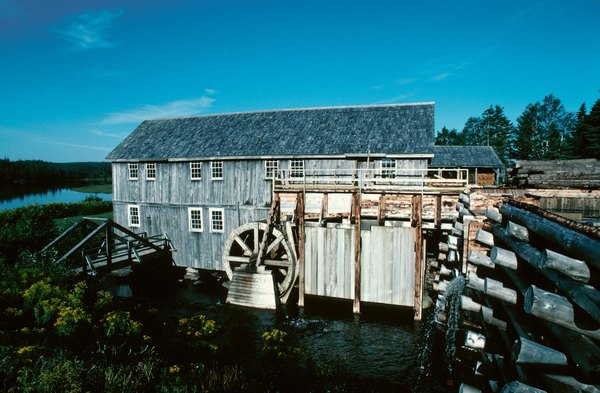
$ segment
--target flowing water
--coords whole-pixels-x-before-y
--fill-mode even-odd
[[[446,303],[446,314],[447,316],[445,332],[445,354],[449,373],[452,373],[453,358],[454,360],[457,349],[457,335],[460,327],[462,314],[461,303],[461,296],[465,287],[465,281],[464,276],[460,275],[451,280],[451,281],[443,295]]]
[[[261,333],[276,327],[282,329],[293,335],[302,352],[316,361],[345,371],[362,379],[384,384],[399,392],[446,392],[450,390],[430,377],[439,373],[430,373],[426,380],[419,380],[419,357],[424,347],[422,337],[425,324],[413,321],[412,310],[380,308],[369,311],[368,306],[362,316],[353,316],[350,303],[339,302],[309,301],[304,309],[289,307],[276,312],[238,307],[225,304],[225,291],[205,288],[201,285],[193,285],[189,282],[184,282],[157,303],[154,299],[152,305],[163,311],[181,315],[201,313],[217,321],[230,345],[237,347],[236,354],[243,359],[252,357],[252,348],[259,345]]]

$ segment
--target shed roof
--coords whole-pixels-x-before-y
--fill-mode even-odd
[[[444,167],[456,167],[503,168],[504,166],[494,150],[491,146],[434,146],[433,150],[434,154],[430,166],[439,168]]]
[[[216,157],[314,156],[373,154],[401,155],[406,154],[432,154],[434,140],[434,103],[416,103],[410,104],[335,107],[279,110],[198,116],[144,121],[109,154],[107,159],[114,161],[139,160],[197,159]]]

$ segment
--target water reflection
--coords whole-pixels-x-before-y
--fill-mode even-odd
[[[36,203],[40,204],[60,202],[65,203],[84,201],[86,197],[95,195],[105,201],[112,201],[112,194],[108,193],[90,193],[74,191],[70,188],[85,185],[77,183],[78,184],[44,185],[13,185],[0,187],[0,210],[12,209]]]

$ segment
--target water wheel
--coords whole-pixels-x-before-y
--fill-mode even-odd
[[[296,254],[292,244],[278,228],[273,228],[272,232],[267,240],[267,245],[264,262],[266,269],[272,271],[278,286],[279,295],[282,299],[286,298],[293,286],[298,273]],[[260,243],[267,228],[267,224],[260,222],[252,222],[241,226],[232,231],[224,247],[223,259],[225,270],[230,280],[232,279],[234,269],[241,266],[248,265],[256,261],[259,249]]]

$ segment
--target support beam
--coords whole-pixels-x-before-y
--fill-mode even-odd
[[[422,195],[413,195],[412,200],[412,208],[415,227],[416,231],[415,238],[415,278],[414,280],[415,284],[414,303],[415,313],[414,320],[422,320],[422,292],[423,294],[422,285],[422,273],[424,269],[423,262],[423,251],[422,247],[423,243],[422,216],[422,212],[423,202]]]
[[[305,236],[304,213],[304,193],[298,192],[296,200],[296,209],[298,220],[298,253],[299,275],[299,296],[298,303],[299,307],[304,307],[305,297]]]
[[[354,243],[355,241],[354,256],[354,267],[355,271],[354,282],[354,297],[353,312],[359,315],[360,311],[361,283],[361,226],[360,222],[361,220],[361,193],[353,193],[352,198],[352,213],[354,220],[355,232]]]

